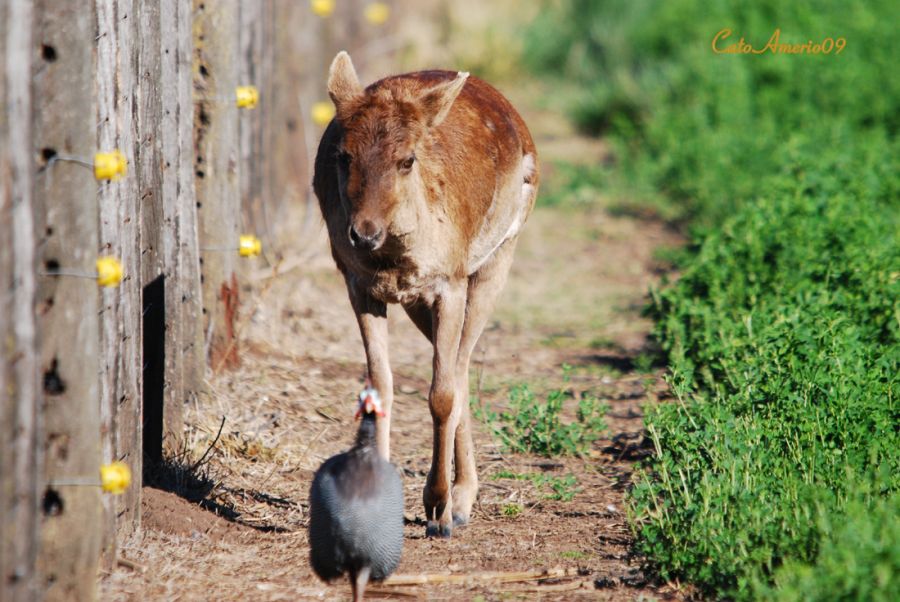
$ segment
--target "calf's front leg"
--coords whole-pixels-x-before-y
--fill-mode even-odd
[[[347,281],[348,290],[352,306],[356,315],[366,354],[368,373],[372,386],[378,391],[385,416],[377,418],[376,427],[376,441],[379,454],[386,459],[390,460],[390,433],[391,411],[393,396],[393,384],[389,358],[387,312],[386,304],[371,297],[348,276]]]
[[[454,440],[465,400],[459,396],[457,362],[462,329],[465,318],[467,283],[463,280],[449,284],[445,292],[437,298],[432,308],[434,335],[433,381],[429,397],[429,405],[433,421],[434,435],[432,465],[425,484],[423,499],[427,522],[426,535],[448,537],[452,534],[452,509],[451,488],[454,453]]]

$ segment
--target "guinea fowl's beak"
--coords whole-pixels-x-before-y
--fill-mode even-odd
[[[355,418],[359,418],[364,414],[371,414],[373,413],[377,416],[382,418],[386,416],[385,412],[381,410],[375,402],[371,394],[367,394],[365,398],[363,404],[361,404],[356,413]]]

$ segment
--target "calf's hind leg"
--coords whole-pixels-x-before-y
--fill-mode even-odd
[[[455,435],[455,477],[452,493],[452,513],[454,526],[467,524],[478,490],[478,479],[471,434],[471,420],[469,404],[469,369],[470,359],[476,344],[492,312],[495,303],[504,286],[513,258],[516,242],[515,239],[505,242],[490,260],[469,278],[466,312],[457,360],[457,398],[462,400],[460,419]]]
[[[433,379],[429,397],[429,406],[433,422],[434,433],[432,462],[423,493],[423,500],[427,522],[426,535],[449,537],[452,532],[452,509],[451,486],[454,452],[454,439],[464,402],[458,394],[457,373],[456,368],[461,334],[466,311],[466,280],[449,283],[444,292],[436,299],[433,308]]]

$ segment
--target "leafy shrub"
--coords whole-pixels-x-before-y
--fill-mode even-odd
[[[573,81],[582,91],[571,105],[571,116],[587,131],[607,133],[616,148],[617,174],[639,199],[672,208],[691,223],[696,240],[682,260],[680,281],[653,296],[650,312],[656,321],[656,336],[668,356],[676,402],[647,411],[646,426],[658,452],[646,465],[631,495],[631,512],[639,548],[665,578],[687,578],[715,598],[897,599],[900,564],[896,550],[900,478],[900,172],[897,132],[900,121],[900,78],[891,75],[896,54],[893,3],[886,0],[851,5],[833,0],[805,4],[764,0],[752,3],[628,0],[551,2],[531,27],[524,57],[536,71]],[[778,27],[785,42],[845,36],[848,47],[839,55],[724,56],[711,53],[712,36],[726,27],[760,47]]]
[[[851,4],[836,0],[797,4],[772,0],[743,3],[715,0],[700,3],[689,0],[572,0],[550,3],[527,30],[523,59],[533,70],[578,89],[569,107],[574,120],[587,132],[608,134],[615,147],[621,174],[630,185],[635,201],[675,207],[695,224],[713,225],[733,212],[740,203],[758,196],[760,180],[784,169],[801,137],[814,132],[817,145],[824,149],[842,145],[856,132],[881,129],[892,137],[900,124],[900,78],[887,76],[895,70],[895,4],[890,0]],[[846,37],[848,46],[838,55],[715,55],[710,47],[715,34],[726,27],[761,48],[777,27],[784,42],[803,42],[831,37]]]
[[[876,602],[889,602],[900,599],[900,520],[900,495],[895,493],[887,499],[877,501],[871,506],[855,504],[847,509],[846,519],[834,523],[824,516],[820,525],[823,535],[820,551],[813,565],[791,561],[777,571],[774,578],[775,588],[765,584],[757,584],[759,597],[788,601],[801,600],[812,602],[825,602],[833,600],[862,600]]]
[[[655,295],[653,308],[660,340],[670,356],[672,385],[680,401],[650,411],[645,422],[658,451],[631,497],[642,551],[654,559],[664,576],[683,575],[712,592],[740,598],[751,597],[753,582],[764,582],[781,561],[814,562],[823,536],[821,520],[841,521],[849,509],[876,503],[879,496],[900,489],[900,407],[896,399],[900,383],[900,248],[897,244],[897,217],[885,214],[890,207],[867,197],[830,196],[828,200],[787,193],[783,200],[750,204],[706,239],[676,286]]]

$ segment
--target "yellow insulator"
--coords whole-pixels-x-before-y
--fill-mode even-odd
[[[116,180],[125,175],[127,171],[127,160],[122,152],[116,150],[109,152],[99,152],[94,155],[94,172],[96,180]]]
[[[250,85],[238,86],[236,89],[236,104],[238,108],[245,108],[250,109],[255,108],[259,100],[259,93],[257,87]]]
[[[335,117],[335,109],[331,102],[320,101],[313,104],[311,112],[313,122],[317,125],[324,127]]]
[[[313,13],[320,17],[327,17],[333,13],[335,6],[335,0],[310,0],[310,6]]]
[[[100,467],[101,482],[102,490],[117,495],[125,493],[131,483],[131,471],[128,465],[122,462],[114,462]]]
[[[262,251],[262,247],[260,239],[253,235],[241,235],[239,238],[239,255],[243,257],[252,257],[259,256]]]
[[[390,7],[386,4],[382,2],[372,2],[367,5],[364,10],[364,16],[366,20],[375,25],[382,25],[387,21],[390,15]]]
[[[119,260],[114,257],[108,256],[100,257],[96,260],[97,276],[97,282],[100,286],[107,287],[117,287],[123,278],[123,269]]]

